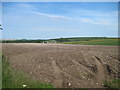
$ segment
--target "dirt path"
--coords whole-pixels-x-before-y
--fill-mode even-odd
[[[97,78],[97,84],[96,82],[98,88],[99,87],[103,84],[103,83],[105,79],[105,76],[104,69],[101,63],[99,58],[97,56],[93,56],[93,57],[96,61],[97,68],[98,70],[96,78]]]
[[[57,65],[55,60],[52,60],[52,65],[54,72],[54,76],[55,74],[54,78],[55,76],[54,84],[56,88],[62,88],[63,84],[62,86],[63,81],[62,83],[62,77],[59,67]]]

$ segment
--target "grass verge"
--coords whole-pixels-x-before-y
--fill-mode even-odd
[[[2,59],[2,70],[3,68],[2,73],[2,88],[52,88],[54,87],[50,84],[41,83],[40,81],[33,80],[29,77],[23,72],[18,70],[19,71],[14,70],[9,64],[9,63],[4,56],[3,54]]]
[[[105,80],[104,83],[104,87],[111,88],[120,88],[120,79],[115,79],[111,81],[109,81]]]

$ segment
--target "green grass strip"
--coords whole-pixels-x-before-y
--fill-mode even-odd
[[[2,58],[2,70],[3,68],[2,73],[2,77],[3,75],[2,80],[2,87],[5,88],[52,88],[54,87],[50,84],[42,83],[39,81],[33,80],[29,77],[23,72],[18,70],[17,71],[12,68],[9,64],[9,63],[3,55]]]

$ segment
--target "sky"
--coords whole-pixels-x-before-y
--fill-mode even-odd
[[[2,31],[3,33],[3,39],[49,39],[53,38],[70,37],[117,37],[118,35],[118,3],[116,2],[3,2],[2,5],[2,25],[4,30]]]

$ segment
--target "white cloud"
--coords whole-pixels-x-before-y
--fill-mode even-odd
[[[69,10],[70,14],[74,15],[85,16],[98,17],[117,17],[118,13],[117,15],[118,11],[106,11],[108,12],[103,11],[105,12],[101,11],[93,10],[79,9],[71,9]]]
[[[35,11],[30,11],[33,13],[41,16],[45,16],[50,18],[61,19],[69,20],[82,22],[83,23],[95,24],[100,25],[115,25],[117,22],[115,22],[114,18],[110,17],[109,19],[105,17],[102,17],[103,15],[100,17],[101,16],[97,17],[98,16],[94,17],[96,16],[91,16],[95,18],[87,17],[82,17],[78,16],[80,17],[75,16],[69,17],[70,16],[65,16],[52,14],[39,12]],[[116,20],[117,21],[117,17]],[[114,22],[116,23],[113,23]]]
[[[94,10],[77,9],[70,9],[72,8],[68,9],[67,7],[68,14],[67,12],[67,15],[59,15],[48,13],[44,13],[39,11],[39,12],[35,9],[37,8],[33,6],[28,4],[21,4],[17,6],[27,9],[26,8],[31,12],[38,15],[45,16],[50,18],[61,19],[70,20],[79,21],[85,23],[95,24],[106,25],[114,25],[118,22],[116,22],[118,17],[118,11],[109,11],[105,12]]]
[[[68,17],[57,15],[44,13],[34,11],[30,11],[33,13],[39,15],[46,16],[52,18],[64,19],[68,19]]]
[[[65,16],[59,15],[51,14],[39,12],[35,11],[30,11],[33,13],[38,15],[45,16],[50,18],[63,19],[72,20],[74,18]]]
[[[44,13],[40,11],[37,11],[36,7],[28,4],[17,4],[16,6],[21,10],[22,7],[24,13],[24,9],[28,11],[26,13],[30,12],[30,13],[38,15],[47,17],[55,19],[71,20],[72,21],[85,23],[99,25],[110,25],[115,26],[117,24],[117,20],[118,12],[116,11],[109,11],[105,13],[105,12],[93,10],[77,9],[69,9],[67,8],[68,13],[65,15],[66,14],[59,15],[48,13]]]

